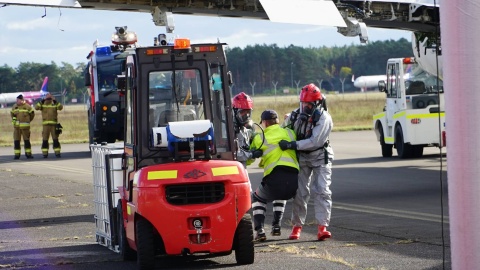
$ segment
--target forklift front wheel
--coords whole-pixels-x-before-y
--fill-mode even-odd
[[[240,221],[236,230],[234,242],[235,256],[237,264],[241,265],[250,264],[254,263],[254,247],[253,236],[252,221],[250,214],[245,214],[243,218]]]

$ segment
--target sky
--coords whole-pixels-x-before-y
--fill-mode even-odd
[[[115,26],[127,26],[129,31],[137,32],[138,45],[148,46],[153,44],[153,38],[166,31],[164,26],[155,26],[149,13],[73,9],[69,8],[46,8],[46,17],[44,7],[10,6],[0,7],[0,66],[7,65],[14,68],[23,62],[29,62],[50,64],[53,60],[58,66],[64,62],[74,65],[81,62],[86,62],[86,57],[91,50],[95,39],[104,45],[110,44],[111,35],[115,32]],[[290,45],[305,47],[328,47],[350,45],[361,45],[358,37],[346,37],[337,32],[336,27],[313,26],[296,24],[276,23],[264,20],[227,18],[206,16],[174,15],[175,32],[166,36],[190,38],[191,43],[212,42],[222,42],[227,43],[229,47],[237,47],[244,48],[249,45],[253,46],[257,44],[266,45],[276,44],[280,47],[286,47]],[[369,40],[373,41],[405,38],[410,41],[411,35],[408,31],[373,28],[368,29]]]

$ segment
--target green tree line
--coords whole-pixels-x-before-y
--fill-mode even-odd
[[[352,74],[356,78],[363,75],[374,75],[385,74],[386,63],[388,58],[407,57],[413,56],[411,42],[403,38],[398,40],[377,41],[366,45],[354,45],[339,47],[304,48],[292,45],[281,49],[276,45],[262,45],[248,46],[243,49],[236,47],[226,51],[229,68],[233,75],[234,85],[233,89],[235,93],[243,91],[252,94],[271,94],[276,85],[277,90],[289,89],[296,90],[309,83],[314,83],[329,91],[358,91],[352,84]]]
[[[384,74],[387,59],[392,58],[413,56],[411,42],[403,38],[398,40],[375,41],[365,45],[352,45],[340,47],[310,47],[306,48],[292,45],[281,48],[276,45],[256,45],[243,48],[236,47],[227,49],[226,54],[230,71],[232,72],[234,83],[232,90],[235,94],[242,91],[252,94],[271,94],[276,90],[280,92],[287,88],[294,91],[306,84],[312,82],[329,91],[351,91],[358,90],[353,87],[351,77],[355,76]],[[52,61],[49,65],[31,62],[21,63],[16,67],[11,67],[7,65],[0,66],[0,93],[4,93],[24,91],[39,91],[44,77],[49,77],[48,88],[49,92],[59,95],[66,92],[66,101],[70,102],[73,98],[82,103],[88,94],[84,85],[83,71],[87,63],[78,63],[74,65],[64,62],[59,65]]]

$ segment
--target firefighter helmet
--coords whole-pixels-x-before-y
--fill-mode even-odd
[[[232,102],[233,109],[235,117],[235,124],[239,127],[244,126],[250,122],[251,120],[251,115],[253,107],[253,100],[248,95],[243,92],[240,93],[233,97]]]
[[[238,109],[245,109],[252,110],[253,108],[253,100],[248,95],[243,92],[241,92],[233,97],[232,104],[233,108]]]
[[[309,84],[304,86],[300,94],[300,101],[303,102],[310,102],[316,104],[321,101],[322,101],[322,94],[320,90],[315,84],[311,83]]]

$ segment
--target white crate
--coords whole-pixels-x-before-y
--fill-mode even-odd
[[[96,228],[96,241],[100,244],[116,251],[118,249],[113,245],[112,238],[112,230],[114,230],[115,214],[114,210],[116,209],[117,203],[120,196],[117,187],[122,185],[123,179],[121,154],[123,153],[123,143],[115,143],[103,145],[94,144],[90,145],[92,156],[93,182],[94,194],[94,202],[95,214],[94,216]]]

